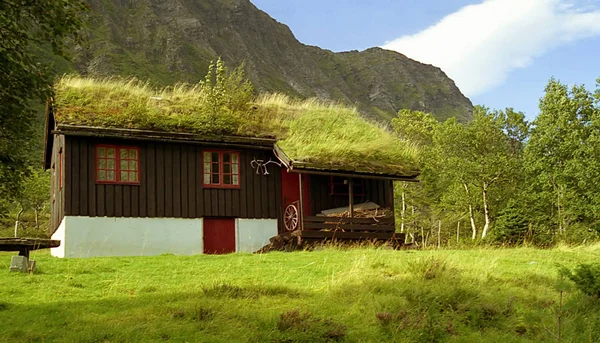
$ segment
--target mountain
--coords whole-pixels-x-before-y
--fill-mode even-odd
[[[162,85],[183,81],[196,82],[203,79],[210,61],[220,56],[230,67],[245,63],[248,76],[258,90],[283,92],[298,97],[318,97],[356,105],[363,113],[379,119],[389,120],[401,107],[430,112],[441,120],[455,115],[460,121],[468,120],[472,114],[472,103],[439,68],[414,61],[399,53],[376,48],[366,50],[337,53],[300,43],[287,26],[278,22],[246,0],[88,0],[92,13],[89,46],[77,50],[74,67],[83,74],[135,76]]]

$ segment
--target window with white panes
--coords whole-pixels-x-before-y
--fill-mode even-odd
[[[203,151],[203,183],[205,187],[222,188],[239,188],[240,186],[239,152],[217,151]]]
[[[139,148],[135,147],[130,147],[110,145],[96,145],[96,182],[101,183],[126,184],[139,184]]]

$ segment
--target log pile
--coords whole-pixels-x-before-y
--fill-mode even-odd
[[[373,209],[355,209],[353,218],[374,218],[376,222],[378,218],[388,218],[394,216],[394,210],[387,208],[377,208]],[[346,211],[340,212],[333,214],[325,215],[329,217],[346,218],[350,218],[350,211],[348,210]]]

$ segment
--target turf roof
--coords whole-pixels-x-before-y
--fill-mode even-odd
[[[286,96],[277,94],[259,96],[247,109],[233,111],[225,109],[214,115],[205,109],[211,105],[200,85],[178,85],[161,89],[156,89],[140,81],[109,78],[98,79],[67,76],[58,80],[54,88],[53,110],[57,123],[107,128],[122,128],[191,133],[201,135],[228,135],[244,137],[275,137],[278,146],[292,161],[323,169],[331,169],[402,176],[414,176],[418,174],[417,148],[409,142],[402,140],[378,124],[364,120],[355,109],[336,104],[330,104],[315,100],[292,100]]]

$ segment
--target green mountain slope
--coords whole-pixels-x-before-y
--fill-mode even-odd
[[[360,52],[356,51],[337,53],[300,43],[293,35],[289,28],[258,9],[249,0],[88,0],[93,12],[89,47],[77,51],[75,67],[84,74],[134,76],[164,85],[180,81],[197,82],[205,76],[209,62],[221,56],[230,66],[245,62],[248,75],[256,88],[262,91],[277,91],[300,97],[318,97],[355,105],[364,113],[380,119],[390,119],[401,107],[432,112],[439,120],[455,115],[461,120],[470,119],[473,105],[439,68],[419,63],[398,53],[375,48]]]

